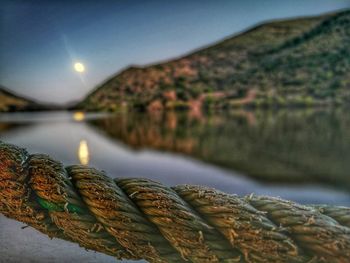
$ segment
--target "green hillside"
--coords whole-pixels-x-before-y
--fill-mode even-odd
[[[27,109],[29,107],[34,104],[34,102],[30,100],[17,95],[9,91],[2,87],[0,87],[0,112],[15,111],[19,111]]]
[[[8,112],[29,111],[36,111],[53,110],[62,109],[63,107],[56,105],[52,105],[39,103],[33,100],[16,94],[1,86],[0,87],[0,112]]]
[[[260,25],[241,34],[181,58],[160,64],[143,67],[132,67],[125,70],[108,80],[92,92],[78,107],[87,110],[118,110],[122,108],[137,108],[153,110],[168,108],[190,108],[194,109],[202,107],[213,108],[234,107],[311,106],[350,103],[350,9],[339,13],[315,17],[273,22]]]

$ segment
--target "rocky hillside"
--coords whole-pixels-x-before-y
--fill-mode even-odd
[[[260,25],[250,30],[209,47],[175,60],[160,64],[143,67],[130,67],[107,81],[90,94],[77,106],[86,110],[117,110],[121,108],[137,108],[153,110],[167,108],[234,107],[248,106],[253,107],[308,106],[350,103],[350,9],[339,13],[315,17],[273,22]]]
[[[46,105],[40,104],[32,100],[15,94],[11,92],[3,87],[0,86],[0,112],[9,112],[24,111],[28,111],[49,110],[58,109],[58,107],[56,106]]]

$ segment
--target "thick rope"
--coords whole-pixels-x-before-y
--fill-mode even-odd
[[[0,212],[6,216],[23,222],[52,237],[60,238],[77,243],[86,248],[114,256],[119,259],[144,259],[150,262],[328,262],[343,263],[350,262],[350,208],[324,205],[306,206],[275,198],[251,195],[243,198],[206,187],[183,185],[170,188],[156,182],[145,179],[111,179],[102,172],[86,166],[76,165],[64,168],[62,164],[45,155],[35,154],[30,156],[24,149],[0,142]]]

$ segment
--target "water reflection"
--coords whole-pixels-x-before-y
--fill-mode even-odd
[[[86,140],[81,140],[79,144],[78,153],[78,157],[82,165],[88,165],[89,163],[89,152],[88,145]]]
[[[73,115],[73,119],[76,121],[83,121],[85,118],[85,113],[83,112],[74,112]]]
[[[350,148],[350,117],[340,111],[305,111],[253,112],[235,111],[228,114],[190,114],[169,112],[165,114],[160,113],[153,115],[137,113],[119,114],[110,116],[98,114],[85,114],[84,121],[75,121],[71,113],[64,112],[31,114],[0,115],[0,140],[25,147],[32,153],[46,153],[67,165],[79,163],[86,164],[105,171],[110,177],[143,177],[162,182],[167,185],[186,184],[206,185],[230,193],[243,195],[253,193],[277,196],[303,203],[327,203],[345,205],[350,204],[349,178],[346,173],[350,168],[349,154]]]
[[[171,112],[164,114],[160,113],[153,115],[135,113],[123,114],[108,118],[92,120],[90,123],[117,141],[121,141],[135,149],[149,148],[164,151],[181,153],[221,167],[231,169],[266,182],[287,182],[292,183],[317,182],[350,189],[350,177],[348,171],[350,171],[350,116],[341,110],[331,111],[300,110],[300,111],[257,112],[235,111],[228,114],[204,115],[196,116]]]

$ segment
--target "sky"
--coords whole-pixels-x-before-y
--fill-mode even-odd
[[[107,79],[129,65],[145,65],[177,57],[240,32],[259,23],[270,20],[319,14],[350,7],[350,0],[209,0],[144,0],[140,1],[124,0],[59,0],[0,0],[0,84],[17,93],[45,102],[65,103],[81,99],[93,89]],[[83,73],[75,72],[74,62],[81,62],[86,69]]]

